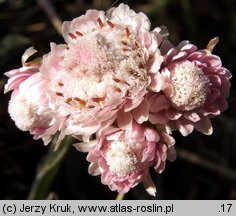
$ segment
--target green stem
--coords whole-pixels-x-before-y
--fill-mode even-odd
[[[37,200],[46,198],[50,189],[51,184],[59,169],[61,163],[66,154],[71,146],[72,137],[68,136],[64,138],[64,139],[60,144],[59,150],[55,151],[54,150],[54,144],[56,139],[52,140],[51,146],[48,152],[43,158],[40,163],[38,167],[37,173],[34,181],[27,199],[33,199]]]

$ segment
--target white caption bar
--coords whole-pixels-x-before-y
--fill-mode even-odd
[[[16,201],[2,200],[0,203],[0,215],[32,216],[42,215],[49,216],[72,216],[76,215],[80,216],[85,215],[100,215],[102,216],[107,215],[111,216],[120,215],[139,215],[172,216],[183,216],[187,215],[196,216],[202,215],[213,216],[236,216],[236,200],[221,200],[213,201],[215,200],[185,201],[144,200],[137,201],[127,200],[121,201],[95,200],[91,201],[87,200],[80,201],[74,200],[69,201],[63,200],[42,200],[38,201],[30,200],[25,201],[21,200]]]

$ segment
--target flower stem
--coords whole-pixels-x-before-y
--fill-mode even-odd
[[[47,153],[42,159],[39,164],[36,176],[32,185],[30,192],[28,196],[28,199],[45,199],[47,196],[49,192],[51,184],[59,169],[60,165],[66,154],[71,146],[72,137],[68,136],[63,139],[63,140],[60,145],[59,149],[55,152],[54,150],[56,139],[53,140],[50,147],[49,151]]]
[[[124,200],[125,194],[121,193],[118,193],[116,199],[117,200]]]
[[[50,1],[46,0],[37,0],[38,3],[43,9],[48,16],[50,18],[51,22],[56,30],[61,36],[62,34],[62,22],[58,14],[57,13],[57,12]]]

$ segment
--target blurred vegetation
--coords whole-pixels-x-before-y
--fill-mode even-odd
[[[186,138],[181,137],[179,133],[175,133],[179,155],[177,161],[173,163],[167,163],[167,168],[161,176],[153,174],[156,179],[159,194],[157,198],[168,199],[236,199],[236,181],[235,177],[236,169],[236,137],[234,130],[236,123],[236,111],[235,77],[233,77],[231,95],[229,99],[229,109],[221,116],[213,120],[214,136],[208,137],[196,132]],[[189,40],[201,48],[205,48],[209,40],[218,35],[221,40],[213,52],[222,58],[223,65],[229,69],[234,76],[236,68],[235,54],[236,46],[236,0],[230,0],[145,0],[139,1],[127,0],[119,1],[116,5],[122,2],[129,4],[132,9],[143,12],[150,18],[153,27],[164,25],[168,27],[172,42],[177,45],[182,40]],[[0,68],[1,76],[0,87],[2,91],[6,78],[3,74],[8,70],[19,67],[21,63],[21,56],[25,49],[33,45],[42,55],[49,51],[49,42],[63,43],[63,39],[53,26],[51,20],[37,0],[0,0]],[[1,94],[0,149],[0,199],[25,199],[28,195],[39,159],[43,156],[47,149],[40,141],[34,141],[31,136],[18,130],[7,113],[7,105],[9,98],[9,94],[5,95]],[[77,152],[71,148],[56,177],[51,189],[51,197],[62,199],[114,199],[116,195],[100,183],[100,179],[87,175],[88,164],[85,159],[86,155]],[[52,5],[62,21],[72,19],[84,13],[88,8],[107,10],[114,1],[108,0],[48,0]],[[152,199],[145,192],[141,184],[126,196],[127,199]]]

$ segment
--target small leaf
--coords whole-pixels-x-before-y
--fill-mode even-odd
[[[57,151],[54,151],[55,142],[57,141],[57,137],[54,138],[51,144],[51,147],[48,152],[41,161],[40,161],[35,179],[31,188],[30,195],[29,193],[28,199],[45,199],[49,193],[50,187],[60,167],[61,162],[62,162],[66,155],[70,147],[71,147],[72,139],[70,136],[66,136],[62,141]]]

